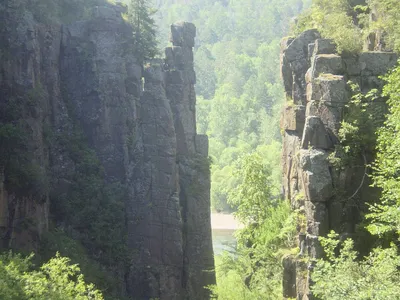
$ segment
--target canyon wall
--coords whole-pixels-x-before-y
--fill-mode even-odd
[[[195,105],[196,101],[194,86],[196,80],[193,65],[193,49],[196,30],[192,23],[178,23],[171,26],[171,41],[173,45],[165,50],[166,58],[155,61],[143,68],[132,53],[133,37],[131,28],[120,14],[126,12],[123,6],[106,5],[94,7],[92,15],[85,20],[65,24],[41,23],[18,2],[6,1],[0,9],[0,13],[5,25],[0,31],[1,48],[0,75],[0,226],[2,249],[38,250],[49,232],[55,231],[75,240],[84,247],[90,258],[98,262],[116,281],[111,288],[115,296],[133,299],[208,299],[209,293],[204,287],[215,282],[210,220],[210,180],[207,137],[196,133]]]
[[[374,89],[381,90],[384,82],[379,78],[396,64],[397,57],[394,53],[384,52],[366,52],[356,55],[337,54],[335,45],[332,40],[322,39],[316,30],[307,30],[297,37],[283,39],[281,47],[281,70],[287,99],[281,122],[283,133],[283,152],[282,156],[284,193],[294,210],[300,215],[298,227],[298,243],[301,253],[295,257],[286,257],[283,262],[284,266],[284,298],[313,299],[310,289],[311,282],[310,275],[315,259],[323,257],[323,251],[317,238],[335,230],[343,237],[350,236],[357,237],[357,225],[362,219],[362,215],[366,210],[366,202],[379,198],[379,191],[371,187],[367,165],[371,163],[375,153],[368,147],[363,148],[350,162],[336,166],[335,158],[341,159],[338,149],[340,142],[339,131],[348,112],[353,93],[347,81],[355,82],[361,93],[365,94]],[[375,119],[382,118],[386,108],[384,99],[378,99],[370,104],[378,113]]]

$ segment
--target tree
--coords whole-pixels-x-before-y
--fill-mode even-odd
[[[0,299],[9,300],[15,299],[26,300],[39,300],[43,299],[62,300],[102,300],[103,297],[100,291],[96,290],[94,286],[86,283],[78,265],[70,264],[70,260],[66,257],[62,257],[57,253],[55,257],[51,259],[37,270],[33,270],[31,262],[33,255],[24,258],[20,255],[16,255],[11,253],[0,255]]]
[[[145,61],[149,59],[154,58],[158,53],[157,41],[156,36],[156,26],[153,17],[156,11],[150,8],[148,0],[131,0],[128,13],[129,20],[132,26],[135,39],[134,49],[134,53],[141,64]]]
[[[400,233],[400,214],[399,210],[400,202],[400,163],[399,159],[400,151],[400,138],[398,133],[400,128],[400,66],[386,76],[387,83],[383,90],[383,95],[388,97],[389,113],[384,126],[378,130],[378,152],[375,164],[375,172],[373,177],[376,185],[382,189],[382,198],[380,203],[377,203],[371,207],[371,214],[367,217],[372,220],[372,224],[368,228],[372,233],[380,235],[387,233]]]
[[[390,300],[399,299],[400,290],[398,284],[400,277],[399,266],[400,268],[400,258],[397,247],[393,245],[388,249],[376,248],[371,251],[368,256],[360,260],[356,258],[360,255],[354,249],[353,241],[350,239],[340,242],[338,234],[331,232],[327,238],[320,238],[321,244],[323,245],[327,258],[318,260],[311,277],[315,284],[312,287],[313,294],[320,299],[340,300],[341,299],[358,300],[381,299]]]
[[[290,213],[290,206],[288,202],[273,198],[274,192],[271,177],[270,167],[263,162],[263,159],[257,152],[239,159],[240,163],[235,174],[241,181],[229,195],[228,202],[237,207],[236,216],[245,227],[236,233],[238,245],[235,255],[224,254],[216,265],[218,286],[212,288],[213,293],[220,299],[268,300],[277,299],[282,295],[282,267],[281,260],[283,256],[291,253],[295,245],[296,219],[296,214]]]
[[[374,204],[370,206],[370,212],[367,216],[371,223],[366,227],[372,234],[378,237],[377,242],[387,247],[375,247],[366,257],[360,258],[360,254],[354,250],[354,242],[350,239],[341,242],[338,235],[332,232],[325,238],[319,238],[326,254],[326,259],[319,259],[311,276],[314,283],[312,290],[314,295],[322,299],[389,299],[398,299],[400,294],[398,283],[400,279],[400,257],[398,248],[400,228],[400,165],[399,160],[400,150],[400,138],[398,134],[400,127],[400,66],[385,76],[386,83],[382,94],[388,98],[389,111],[384,126],[377,130],[377,156],[375,161],[373,178],[375,185],[382,189],[382,197]]]

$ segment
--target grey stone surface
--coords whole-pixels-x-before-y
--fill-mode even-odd
[[[307,221],[307,226],[306,230],[308,234],[317,236],[326,235],[329,231],[329,217],[327,203],[325,202],[319,202],[305,201],[305,214]]]
[[[318,236],[307,234],[306,239],[307,248],[308,252],[308,256],[312,259],[318,259],[323,257],[324,252],[320,242],[318,238]]]
[[[3,59],[0,63],[0,123],[9,113],[3,105],[11,95],[23,99],[40,86],[40,96],[35,103],[21,106],[21,121],[27,130],[30,158],[49,179],[49,188],[39,196],[35,194],[22,197],[6,189],[5,169],[0,165],[0,220],[1,248],[12,248],[30,251],[38,247],[41,236],[47,231],[49,221],[60,223],[65,228],[70,227],[69,220],[53,220],[49,213],[50,200],[69,201],[65,197],[73,188],[78,162],[87,158],[75,156],[69,149],[88,152],[99,161],[105,184],[118,182],[126,193],[123,200],[124,219],[120,223],[125,225],[128,258],[115,257],[116,266],[103,266],[116,280],[116,290],[121,291],[121,296],[133,299],[209,299],[209,292],[204,286],[215,283],[210,217],[210,176],[208,162],[208,138],[196,133],[195,118],[196,97],[194,89],[195,77],[192,48],[194,44],[195,28],[193,24],[181,23],[172,25],[174,47],[166,49],[166,60],[156,61],[144,69],[139,64],[127,45],[133,44],[132,28],[121,17],[125,7],[110,5],[95,7],[91,19],[64,25],[46,25],[37,23],[29,12],[22,16],[19,9],[10,3],[4,23],[6,31],[0,30],[0,39],[13,41],[9,45],[13,55],[13,60]],[[61,137],[74,137],[79,134],[79,141],[72,143],[64,142]],[[20,226],[23,219],[33,220],[30,226]],[[101,258],[102,249],[90,249]]]
[[[311,59],[313,56],[313,55],[315,48],[315,44],[316,46],[315,41],[314,43],[310,43],[308,46],[308,60],[311,61]]]
[[[196,149],[197,153],[201,155],[206,158],[208,158],[209,143],[208,136],[206,135],[201,134],[197,134],[195,139],[196,145]]]
[[[339,129],[340,129],[343,112],[345,106],[339,105],[332,105],[328,103],[315,100],[307,102],[306,113],[307,116],[316,116],[320,118],[329,134],[330,139],[335,145],[338,141],[338,137],[337,139]]]
[[[287,97],[296,104],[305,105],[306,101],[305,97],[306,93],[306,83],[304,75],[310,66],[308,55],[308,45],[314,42],[320,36],[317,30],[309,30],[304,32],[299,36],[292,40],[285,39],[281,46],[282,49],[281,54],[281,72]]]
[[[361,70],[361,76],[376,76],[383,75],[390,69],[394,67],[397,61],[397,56],[395,53],[381,52],[365,52],[360,54],[358,63],[359,63]]]
[[[346,104],[349,102],[350,98],[346,81],[344,77],[337,75],[325,74],[313,79],[311,83],[307,84],[307,101],[317,100],[318,101],[325,102],[328,104],[337,106]]]
[[[283,258],[282,263],[284,269],[283,278],[283,297],[286,298],[295,298],[296,296],[296,260],[291,256],[287,256]]]
[[[333,40],[329,39],[317,39],[315,42],[314,52],[313,55],[326,54],[333,54],[337,53],[336,45]]]
[[[291,106],[286,106],[284,109],[283,119],[283,123],[281,126],[284,130],[291,131],[295,131],[300,134],[303,132],[304,125],[305,121],[305,107],[301,105],[289,105]]]
[[[300,150],[300,162],[301,172],[300,176],[301,184],[307,200],[314,202],[325,202],[329,200],[333,195],[333,187],[332,178],[329,169],[329,163],[327,159],[328,154],[325,151],[317,149],[311,149],[307,150]]]
[[[344,74],[344,65],[341,57],[337,55],[333,54],[321,54],[314,56],[312,60],[312,77],[315,78],[319,77],[322,74],[328,74],[339,75]]]
[[[182,68],[183,82],[177,83],[167,79],[166,94],[170,102],[173,115],[177,140],[177,156],[179,175],[180,194],[179,195],[183,208],[182,216],[183,220],[183,229],[185,233],[184,244],[184,258],[183,283],[187,292],[188,299],[196,299],[200,300],[209,298],[209,292],[204,286],[215,283],[215,276],[212,270],[214,266],[210,222],[210,173],[207,156],[206,137],[198,136],[196,132],[196,124],[195,111],[196,97],[194,88],[195,78],[192,47],[195,34],[194,24],[184,23],[172,24],[172,41],[175,46],[181,46],[182,60],[183,64]]]
[[[194,39],[196,35],[196,29],[194,25],[194,24],[186,22],[180,22],[171,25],[171,39],[170,39],[174,46],[193,47],[194,47]]]
[[[347,82],[349,80],[359,85],[361,92],[366,93],[372,89],[382,89],[383,83],[379,77],[392,67],[397,58],[394,53],[368,52],[357,55],[337,55],[335,46],[332,41],[320,38],[319,34],[314,31],[308,31],[291,40],[283,39],[281,46],[281,71],[287,99],[289,103],[282,113],[281,127],[284,131],[282,155],[283,181],[283,190],[293,209],[304,215],[305,224],[298,224],[299,237],[307,233],[306,238],[299,238],[300,258],[306,251],[310,258],[321,258],[322,249],[317,238],[333,229],[348,235],[355,232],[356,225],[361,219],[361,211],[366,209],[364,203],[378,197],[379,192],[370,187],[369,179],[365,177],[365,161],[361,156],[353,161],[353,165],[337,168],[330,163],[328,157],[334,150],[335,145],[339,143],[339,132],[351,95]],[[296,260],[296,299],[314,299],[310,289],[310,273],[312,269],[300,260]],[[296,111],[297,105],[305,106],[305,122],[303,132],[297,132],[302,121]],[[292,266],[286,263],[284,274],[291,274]],[[375,111],[384,111],[382,104],[378,101],[371,106],[381,106]],[[368,163],[373,161],[373,156],[371,152],[365,156]]]
[[[306,119],[304,129],[301,146],[303,149],[307,149],[310,147],[327,150],[333,148],[334,144],[330,135],[320,117],[316,116],[308,116]]]

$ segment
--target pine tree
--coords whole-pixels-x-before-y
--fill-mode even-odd
[[[155,57],[158,53],[157,43],[156,36],[156,26],[153,17],[156,11],[150,8],[148,0],[131,0],[129,8],[129,19],[132,26],[135,38],[134,51],[135,54],[140,63],[142,63],[147,60]]]

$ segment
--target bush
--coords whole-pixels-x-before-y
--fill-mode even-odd
[[[297,33],[306,29],[313,28],[318,29],[323,37],[333,39],[337,45],[338,53],[345,52],[357,53],[362,51],[363,45],[363,34],[361,28],[355,24],[354,11],[348,0],[314,0],[310,9],[300,16],[295,30]]]
[[[337,233],[331,232],[327,238],[319,238],[325,250],[327,256],[326,260],[319,259],[312,274],[312,279],[315,283],[312,288],[314,295],[322,299],[339,300],[346,299],[353,300],[386,299],[384,300],[398,299],[400,292],[400,288],[398,285],[400,278],[400,258],[397,247],[393,246],[387,249],[377,248],[372,251],[368,256],[361,260],[357,261],[358,253],[354,250],[353,241],[349,238],[342,243],[340,251],[336,255],[336,250],[340,244]]]
[[[80,272],[78,265],[71,265],[69,259],[58,254],[40,267],[38,270],[33,270],[31,262],[33,255],[25,258],[20,255],[10,254],[0,255],[0,299],[7,300],[12,300],[16,299],[21,300],[41,300],[45,299],[60,300],[103,300],[102,294],[91,284],[85,283],[83,275]]]

